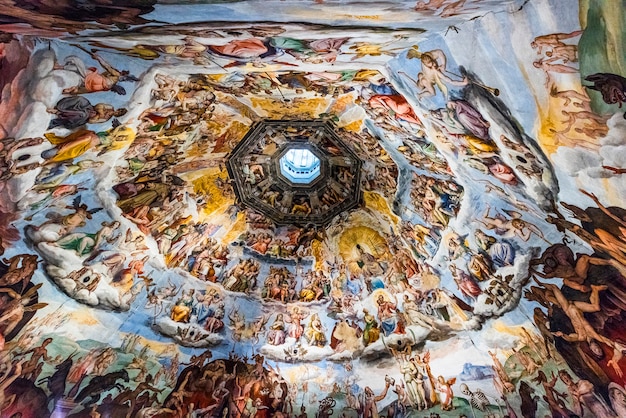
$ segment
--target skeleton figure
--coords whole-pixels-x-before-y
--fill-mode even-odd
[[[467,385],[463,383],[460,385],[461,393],[469,397],[470,405],[484,413],[487,409],[487,407],[490,403],[483,391],[479,389],[475,390],[477,391],[472,392]]]

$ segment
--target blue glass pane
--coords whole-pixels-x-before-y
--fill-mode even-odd
[[[309,150],[305,148],[291,148],[280,160],[280,165],[281,173],[293,183],[306,184],[311,182],[320,175],[320,160]]]

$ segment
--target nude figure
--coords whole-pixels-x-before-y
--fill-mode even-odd
[[[22,370],[22,365],[23,361],[19,361],[13,366],[9,366],[0,377],[0,412],[8,408],[15,400],[17,396],[15,393],[9,396],[5,396],[5,389],[9,387],[17,378],[21,376]]]
[[[618,228],[621,236],[617,236],[603,229],[595,228],[594,231],[599,240],[591,240],[590,243],[594,248],[602,250],[611,256],[615,260],[607,260],[608,263],[623,273],[626,272],[626,220],[621,219],[610,211],[606,206],[602,205],[598,198],[594,194],[581,189],[580,191],[591,198],[606,215],[619,224]]]
[[[597,149],[597,145],[594,142],[583,139],[576,138],[576,139],[570,137],[565,134],[569,131],[565,130],[558,131],[553,128],[548,128],[548,130],[552,136],[554,141],[554,145],[563,145],[574,144],[578,147],[582,147],[593,150]]]
[[[550,51],[546,51],[545,55],[550,58],[545,62],[553,62],[562,59],[563,63],[574,62],[578,62],[578,53],[576,45],[570,45],[562,44],[557,46],[556,46]]]
[[[565,334],[560,331],[554,332],[553,335],[560,337],[570,342],[586,342],[591,343],[594,341],[601,342],[614,349],[612,358],[607,362],[607,366],[612,367],[617,375],[621,377],[624,374],[618,364],[623,356],[623,352],[626,348],[606,337],[599,334],[583,315],[586,313],[600,312],[601,308],[599,302],[599,293],[609,287],[605,285],[591,285],[591,293],[589,302],[577,301],[571,301],[567,299],[556,285],[549,283],[543,283],[535,279],[538,284],[544,287],[546,299],[550,302],[559,306],[568,317],[570,319],[574,332],[569,334]]]
[[[533,62],[533,67],[544,70],[546,76],[546,80],[545,85],[547,89],[552,79],[549,73],[573,74],[577,74],[579,71],[578,69],[564,64],[553,64],[548,60],[544,60],[543,58]]]
[[[575,107],[582,108],[588,110],[590,100],[587,95],[574,90],[567,90],[559,91],[556,86],[553,85],[550,89],[550,96],[556,98],[563,99],[564,101],[563,105],[566,107],[570,105],[570,103]],[[574,101],[576,98],[580,103]]]
[[[608,131],[608,127],[604,126],[595,127],[591,125],[585,125],[582,127],[573,128],[575,132],[582,134],[590,138],[595,139],[603,137],[607,135]]]
[[[447,59],[443,51],[438,49],[421,53],[417,53],[415,56],[420,58],[422,65],[422,69],[417,77],[417,81],[414,80],[420,90],[418,98],[435,96],[437,94],[436,89],[437,87],[447,99],[448,91],[446,84],[457,86],[464,86],[468,84],[469,80],[466,76],[461,80],[453,80],[445,74],[448,71],[446,69]]]
[[[592,123],[596,123],[600,125],[604,125],[608,119],[607,117],[601,116],[589,111],[569,112],[571,111],[562,110],[561,113],[569,119],[562,121],[567,127],[561,132],[568,132],[579,120],[588,121]]]
[[[312,210],[309,203],[305,200],[304,199],[300,199],[300,203],[296,203],[292,206],[291,213],[292,214],[304,215],[308,215],[310,214]]]
[[[434,11],[440,8],[445,5],[447,0],[431,0],[427,3],[423,1],[418,1],[415,6],[414,9],[417,11]]]
[[[530,45],[534,49],[538,48],[537,53],[541,55],[543,48],[554,48],[563,45],[561,41],[575,37],[581,35],[583,31],[579,30],[580,31],[575,31],[568,34],[563,33],[559,33],[544,35],[536,37]]]
[[[459,14],[464,11],[475,10],[477,8],[465,8],[466,0],[459,0],[449,4],[444,7],[441,12],[439,16],[442,17],[451,17]]]

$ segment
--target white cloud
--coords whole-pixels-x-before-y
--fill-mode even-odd
[[[210,333],[197,324],[191,323],[182,323],[173,321],[167,316],[162,316],[155,321],[154,328],[161,333],[172,338],[178,343],[184,346],[197,348],[201,348],[213,346],[220,344],[224,339],[221,335],[214,333]]]

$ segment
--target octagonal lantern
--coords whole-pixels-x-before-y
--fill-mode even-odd
[[[321,159],[310,148],[304,145],[294,144],[292,148],[287,149],[279,159],[280,163],[279,170],[280,174],[288,180],[296,184],[311,184],[318,178],[321,172]]]
[[[235,192],[243,205],[264,214],[278,224],[326,224],[340,213],[358,206],[361,201],[360,180],[362,163],[349,145],[342,140],[334,123],[323,120],[265,120],[256,123],[233,150],[227,162],[227,168],[234,185]]]

